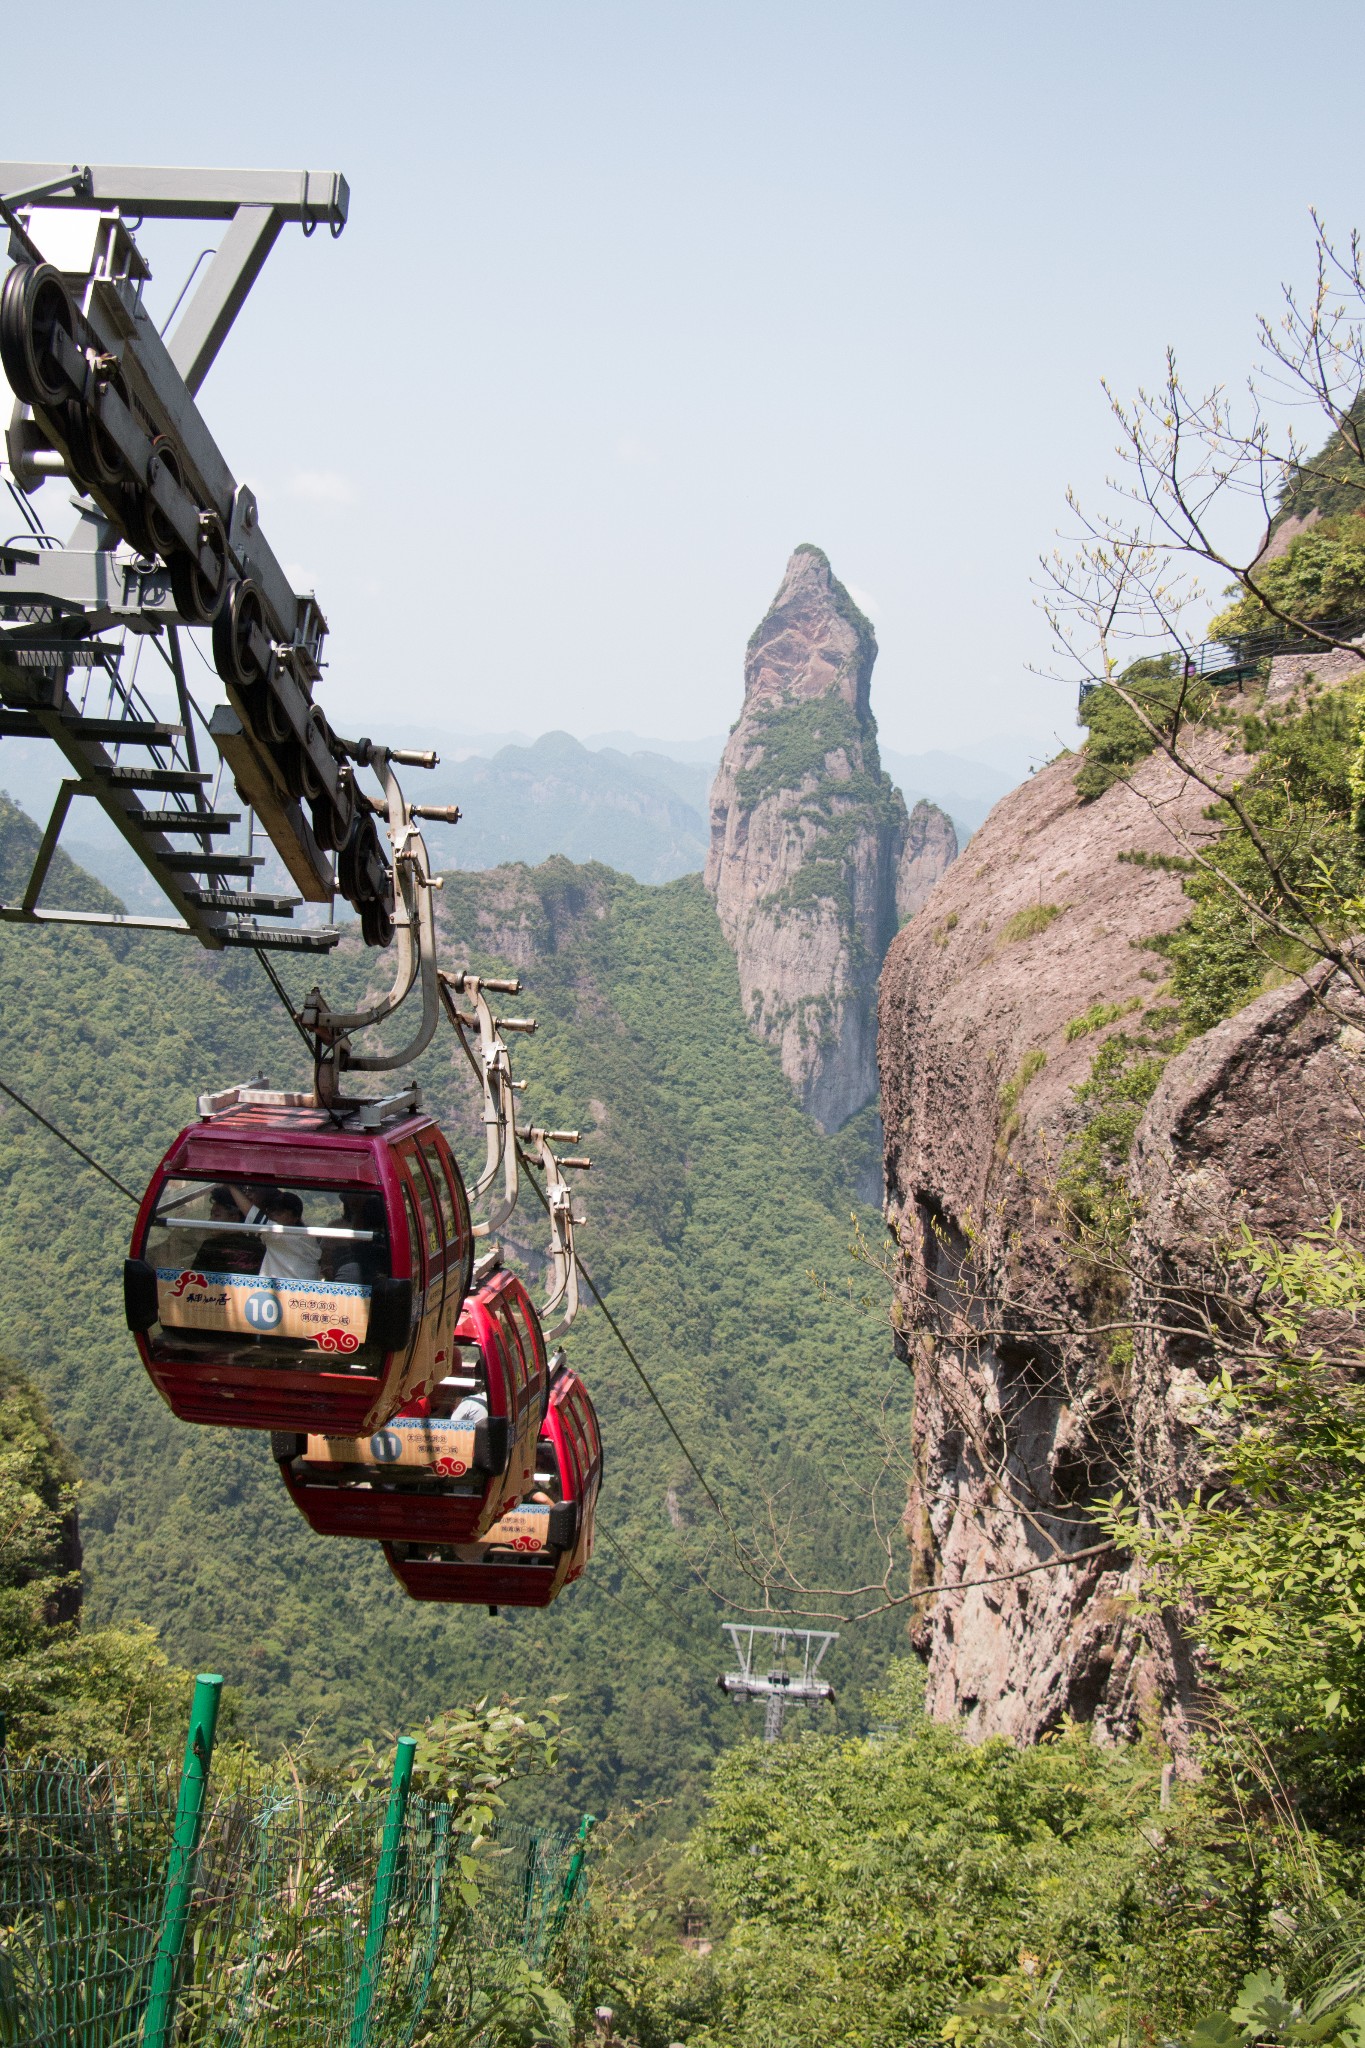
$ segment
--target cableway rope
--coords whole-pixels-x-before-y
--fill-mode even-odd
[[[723,1505],[713,1490],[674,1422],[667,1408],[603,1298],[576,1248],[573,1255],[578,1274],[586,1284],[620,1346],[728,1533],[738,1555],[741,1547],[740,1537]],[[536,1176],[532,1159],[515,1139],[518,1158],[543,1209],[549,1214],[548,1200]],[[477,1061],[463,1031],[456,1029],[456,1036],[477,1082],[482,1086],[483,1078]],[[626,1567],[647,1584],[643,1577],[630,1562],[622,1557]],[[605,1540],[612,1542],[603,1530]]]
[[[135,1205],[140,1206],[141,1197],[131,1189],[8,1084],[0,1079],[0,1090]],[[272,964],[261,949],[253,948],[287,1011],[311,1053],[312,1044]]]
[[[595,1533],[608,1544],[626,1570],[632,1574],[649,1598],[658,1601],[663,1611],[678,1621],[679,1625],[695,1637],[695,1626],[687,1622],[663,1595],[662,1590],[636,1568],[599,1521]],[[692,1686],[709,1701],[714,1699],[713,1687],[692,1669],[681,1674],[683,1682]],[[696,1652],[693,1644],[679,1639],[678,1634],[663,1630],[663,1635],[682,1656],[691,1661],[695,1660]],[[600,1584],[607,1596],[615,1600],[625,1600],[635,1589],[627,1587],[614,1587],[604,1579]]]
[[[741,1550],[741,1539],[727,1511],[713,1490],[674,1422],[668,1410],[602,1296],[576,1249],[573,1257],[578,1271],[604,1316],[612,1332],[727,1531],[738,1555]],[[533,1161],[518,1141],[517,1154],[528,1180],[547,1215],[549,1211],[548,1200],[535,1174]],[[456,1036],[475,1077],[482,1088],[483,1079],[479,1065],[462,1031],[457,1029]]]
[[[579,1274],[588,1287],[614,1335],[702,1488],[736,1544],[740,1538],[725,1508],[712,1489],[672,1419],[666,1407],[602,1296],[576,1249],[574,1258]],[[519,1145],[518,1154],[528,1179],[547,1214],[549,1210],[548,1200],[532,1169],[533,1161]]]
[[[4,1081],[0,1081],[0,1090],[127,1198],[136,1206],[140,1205],[141,1197],[136,1194]]]
[[[599,1524],[595,1532],[609,1547],[622,1565],[679,1625],[687,1631],[693,1628],[666,1597],[660,1587],[649,1579],[632,1561],[606,1529]]]
[[[311,1057],[315,1057],[315,1049],[311,1038],[293,1005],[279,975],[263,947],[257,946],[252,949],[271,982],[297,1031],[308,1047]]]

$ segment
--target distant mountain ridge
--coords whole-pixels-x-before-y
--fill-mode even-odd
[[[580,739],[559,731],[537,737],[445,733],[403,724],[387,730],[391,743],[433,745],[442,758],[435,772],[406,771],[403,783],[415,801],[459,804],[464,815],[456,828],[428,825],[426,834],[436,867],[478,872],[512,860],[534,865],[556,853],[578,861],[599,861],[639,881],[660,884],[703,868],[707,854],[709,790],[726,743],[725,735],[694,741],[674,741],[620,731]],[[996,765],[941,751],[902,755],[884,748],[881,761],[913,811],[918,801],[932,802],[951,817],[960,845],[978,828],[995,802],[1021,779]],[[63,841],[75,859],[137,914],[167,915],[168,905],[123,840],[90,800],[77,799]],[[0,765],[0,785],[42,827],[65,767],[50,744],[7,739]],[[271,872],[262,883],[284,882]]]
[[[476,872],[516,860],[533,866],[557,853],[577,862],[597,861],[646,883],[663,883],[702,868],[708,832],[704,812],[711,771],[705,764],[686,764],[644,750],[627,755],[614,748],[591,750],[566,732],[551,732],[529,745],[506,745],[489,759],[474,756],[446,764],[420,779],[422,801],[459,803],[464,816],[456,827],[426,827],[434,865]]]
[[[910,809],[919,801],[928,801],[947,813],[954,823],[960,845],[983,824],[993,805],[1018,784],[1021,776],[961,755],[933,749],[919,754],[904,754],[883,746],[879,749],[883,766],[900,789]]]

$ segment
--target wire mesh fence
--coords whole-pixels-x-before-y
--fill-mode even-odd
[[[569,1834],[507,1826],[477,1848],[452,1830],[449,1804],[411,1796],[395,1822],[394,1795],[291,1786],[210,1788],[190,1871],[189,1909],[168,2005],[151,1995],[165,1936],[177,1817],[175,1772],[17,1760],[0,1763],[0,2043],[5,2048],[146,2048],[155,2040],[185,2048],[409,2048],[438,1993],[445,2014],[464,1985],[472,1998],[519,1961],[548,1970],[571,1997],[583,1972],[587,1901]]]

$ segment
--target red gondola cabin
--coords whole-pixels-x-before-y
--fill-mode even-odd
[[[434,1120],[409,1113],[382,1124],[373,1110],[340,1117],[281,1098],[262,1100],[243,1089],[217,1099],[169,1148],[142,1202],[125,1271],[125,1310],[147,1372],[175,1414],[187,1421],[352,1436],[380,1428],[404,1402],[440,1380],[448,1370],[451,1340],[470,1281],[473,1245],[467,1199],[457,1162]]]
[[[538,1315],[520,1280],[501,1269],[489,1275],[466,1301],[456,1329],[445,1376],[430,1392],[409,1403],[381,1430],[353,1440],[317,1432],[306,1435],[275,1434],[272,1443],[287,1490],[318,1533],[441,1544],[481,1538],[533,1484],[537,1442],[547,1397],[546,1353]]]
[[[390,1567],[411,1596],[422,1601],[500,1606],[544,1607],[581,1574],[592,1553],[595,1509],[602,1473],[602,1445],[595,1411],[583,1382],[566,1367],[555,1376],[544,1426],[537,1448],[534,1491],[478,1540],[453,1544],[387,1541],[382,1545]]]

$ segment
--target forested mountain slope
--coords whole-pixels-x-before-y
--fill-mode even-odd
[[[404,1600],[375,1549],[313,1536],[283,1495],[263,1437],[178,1424],[148,1384],[122,1322],[120,1276],[132,1205],[7,1102],[0,1114],[3,1347],[38,1379],[86,1475],[81,1511],[91,1621],[150,1620],[177,1663],[222,1669],[263,1740],[286,1739],[312,1723],[333,1749],[487,1689],[537,1699],[563,1693],[577,1761],[553,1796],[567,1805],[691,1792],[716,1745],[746,1721],[715,1692],[722,1612],[688,1566],[712,1552],[708,1575],[735,1588],[723,1528],[598,1313],[589,1307],[569,1343],[599,1402],[607,1448],[602,1526],[664,1597],[651,1597],[604,1543],[591,1573],[544,1616],[420,1609]],[[594,1164],[580,1249],[713,1487],[738,1522],[784,1487],[800,1553],[820,1577],[864,1576],[869,1562],[861,1495],[849,1506],[845,1461],[865,1484],[877,1405],[907,1392],[877,1311],[849,1306],[846,1283],[850,1175],[867,1133],[824,1140],[795,1106],[774,1057],[747,1034],[734,965],[698,876],[650,889],[602,868],[552,863],[448,878],[440,914],[448,935],[473,934],[476,962],[519,967],[541,1032],[517,1047],[528,1116],[582,1125]],[[185,941],[142,934],[0,926],[0,1073],[137,1191],[204,1088],[266,1069],[279,1083],[305,1080],[301,1045],[254,958],[212,957]],[[884,1662],[895,1624],[886,1620],[840,1642],[830,1668],[850,1702]],[[447,1032],[422,1063],[429,1099],[468,1120],[464,1073]],[[0,867],[37,835],[8,804],[0,812]],[[323,970],[334,989],[386,967],[357,949]],[[90,880],[64,866],[45,900],[89,899]],[[527,1207],[517,1232],[539,1246],[543,1229]],[[285,980],[301,995],[305,969],[284,959]]]

